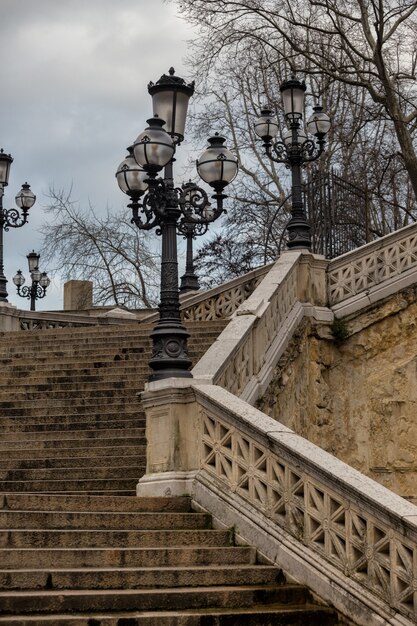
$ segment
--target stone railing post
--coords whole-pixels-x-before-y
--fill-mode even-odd
[[[201,439],[199,415],[194,392],[190,384],[190,379],[175,378],[148,383],[146,391],[141,394],[142,404],[146,417],[147,461],[146,474],[139,482],[137,488],[137,496],[165,496],[191,494],[195,476],[200,466],[199,443]]]
[[[299,261],[298,267],[297,284],[297,295],[300,302],[309,303],[315,306],[326,306],[327,302],[327,284],[326,286],[327,277],[326,273],[328,265],[328,261],[321,255],[307,254],[303,254]]]
[[[0,332],[7,332],[20,330],[19,312],[16,307],[8,303],[2,303],[0,307]]]

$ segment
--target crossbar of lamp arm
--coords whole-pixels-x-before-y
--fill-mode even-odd
[[[17,294],[22,297],[29,299],[33,298],[38,299],[43,299],[46,295],[47,288],[41,286],[37,281],[33,281],[32,285],[17,286]]]
[[[324,151],[325,141],[325,135],[321,134],[317,136],[317,145],[312,139],[308,139],[302,143],[294,139],[288,146],[281,139],[273,143],[267,140],[263,142],[263,146],[269,159],[275,162],[285,164],[289,166],[293,164],[297,164],[304,165],[305,163],[312,162],[318,159]],[[290,126],[291,130],[296,133],[300,127],[299,122],[293,122]],[[277,155],[275,156],[272,151]]]

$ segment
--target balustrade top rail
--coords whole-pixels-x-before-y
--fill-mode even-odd
[[[417,224],[412,224],[372,242],[356,250],[347,253],[330,261],[328,268],[328,292],[329,302],[331,306],[364,292],[381,283],[410,270],[417,270]]]
[[[297,267],[301,252],[286,252],[275,265],[269,266],[268,280],[259,284],[250,297],[236,309],[235,316],[192,371],[194,377],[209,379],[215,384],[220,385],[239,397],[253,377],[259,373],[266,359],[268,350],[297,299]]]
[[[41,312],[19,311],[18,317],[19,317],[20,330],[39,330],[52,329],[100,325],[132,323],[132,319],[124,319],[119,317],[99,316],[95,316],[61,312]]]

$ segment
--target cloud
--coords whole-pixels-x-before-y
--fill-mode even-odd
[[[108,205],[121,210],[125,201],[118,189],[114,177],[115,169],[125,154],[125,149],[144,127],[151,112],[150,97],[146,91],[149,80],[155,81],[173,64],[178,74],[188,76],[182,61],[187,51],[186,41],[192,37],[192,30],[176,16],[175,4],[156,0],[0,0],[0,43],[2,98],[0,122],[0,146],[15,157],[5,198],[7,208],[13,207],[15,194],[26,179],[39,198],[31,212],[30,223],[21,229],[5,234],[5,273],[9,280],[9,300],[20,307],[26,303],[11,295],[14,290],[11,280],[19,266],[26,268],[26,253],[40,245],[40,236],[36,229],[46,218],[42,210],[47,201],[44,195],[51,185],[61,188],[73,185],[74,195],[85,207],[90,201],[98,212]],[[47,298],[40,303],[40,308],[58,308],[63,305],[61,296],[53,302]]]

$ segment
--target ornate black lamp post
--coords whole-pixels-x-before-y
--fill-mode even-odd
[[[29,270],[32,282],[30,286],[23,286],[26,280],[19,269],[13,279],[13,283],[17,286],[17,294],[30,300],[30,310],[35,312],[35,304],[37,299],[41,299],[45,297],[46,291],[50,284],[50,280],[46,272],[41,272],[39,269],[39,263],[40,255],[33,251],[27,255]]]
[[[209,139],[209,145],[197,162],[197,170],[201,178],[213,188],[215,207],[209,212],[210,203],[204,190],[195,185],[195,193],[190,194],[188,189],[175,187],[173,179],[173,163],[176,149],[183,139],[188,102],[194,91],[193,83],[189,84],[175,75],[172,67],[167,75],[163,75],[156,84],[149,83],[148,90],[153,99],[154,116],[148,120],[148,126],[137,138],[127,157],[118,168],[116,175],[120,189],[131,197],[132,221],[141,230],[156,229],[156,233],[162,235],[160,317],[152,333],[153,349],[150,365],[153,371],[150,381],[173,377],[191,377],[189,370],[191,364],[187,348],[188,333],[181,323],[179,303],[177,244],[176,238],[179,221],[183,218],[196,225],[206,225],[219,217],[223,212],[224,188],[235,178],[238,167],[237,160],[224,145],[225,139],[217,135]],[[164,168],[164,178],[157,176]]]
[[[304,110],[305,84],[294,77],[281,84],[280,90],[282,94],[285,117],[289,128],[280,141],[273,142],[278,132],[278,122],[272,115],[272,111],[266,108],[261,111],[261,115],[255,123],[255,133],[263,139],[266,153],[271,160],[278,163],[284,163],[292,171],[292,199],[291,218],[287,226],[289,238],[287,244],[288,248],[304,248],[311,249],[310,227],[307,221],[303,203],[302,194],[301,166],[318,159],[323,152],[325,143],[325,136],[330,128],[330,119],[320,106],[314,107],[313,114],[307,124],[307,131],[316,137],[316,141],[308,138],[301,125]]]
[[[27,223],[28,212],[35,202],[36,198],[27,182],[23,184],[21,189],[15,197],[16,204],[19,209],[13,208],[7,210],[3,208],[3,201],[4,189],[8,184],[10,169],[13,159],[10,154],[5,154],[1,148],[0,153],[0,302],[8,302],[7,297],[8,293],[6,288],[7,282],[4,272],[3,239],[3,230],[7,231],[11,228],[18,228]],[[18,209],[22,210],[21,214]]]

